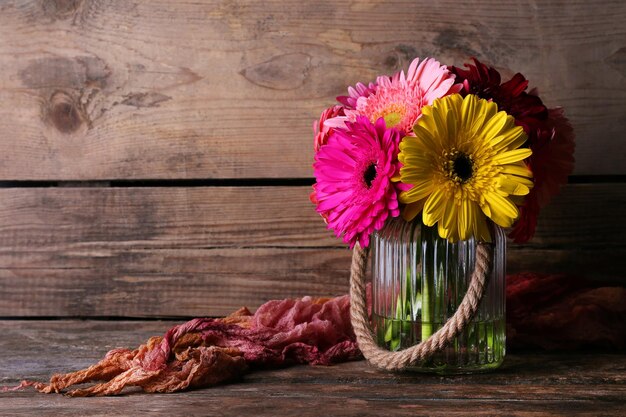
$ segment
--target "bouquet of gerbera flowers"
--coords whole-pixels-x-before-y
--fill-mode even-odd
[[[379,76],[374,82],[348,87],[348,95],[337,97],[339,104],[326,109],[314,124],[316,154],[314,168],[316,180],[311,198],[330,229],[352,247],[357,243],[367,248],[371,233],[382,228],[388,219],[401,215],[407,221],[421,214],[424,225],[436,226],[440,237],[455,241],[473,237],[485,241],[491,241],[489,220],[505,228],[512,227],[510,235],[517,242],[527,241],[533,236],[539,211],[566,181],[573,168],[574,137],[572,128],[560,108],[548,109],[534,90],[527,91],[528,81],[519,73],[502,84],[499,72],[476,60],[462,68],[444,66],[433,58],[415,59],[406,72],[402,71],[391,76]]]

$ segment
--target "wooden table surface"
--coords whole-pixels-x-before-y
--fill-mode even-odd
[[[375,370],[362,361],[346,363],[331,367],[296,366],[278,370],[263,370],[249,373],[239,382],[183,393],[154,395],[131,391],[125,396],[98,398],[69,398],[64,396],[39,394],[30,390],[10,393],[0,393],[0,416],[83,416],[162,415],[201,416],[205,415],[262,416],[332,416],[499,415],[531,416],[542,415],[585,415],[589,416],[626,415],[626,355],[618,353],[583,352],[571,353],[524,352],[508,355],[505,364],[496,372],[479,375],[447,377],[432,375],[397,374]],[[134,347],[150,336],[160,334],[175,323],[170,321],[34,320],[0,320],[0,385],[16,384],[22,378],[46,380],[52,373],[80,369],[96,361],[108,350],[115,347]]]

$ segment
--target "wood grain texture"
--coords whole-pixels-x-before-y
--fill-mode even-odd
[[[617,416],[626,414],[626,354],[550,353],[518,353],[508,355],[502,368],[489,374],[442,378],[432,375],[396,374],[375,370],[362,361],[327,367],[298,366],[279,370],[253,371],[244,377],[243,381],[201,390],[167,395],[130,395],[112,398],[70,398],[40,394],[32,392],[0,393],[0,409],[5,415],[18,416],[105,416],[139,415],[144,414],[174,416],[212,415],[231,416],[379,416],[384,415],[413,416],[417,415],[452,416],[464,415],[481,416],[505,415],[518,416],[556,415]],[[53,373],[79,369],[93,363],[114,347],[135,347],[150,336],[163,334],[174,322],[131,322],[71,321],[63,320],[50,322],[32,321],[0,321],[0,330],[5,337],[0,339],[0,385],[17,383],[21,378],[47,379]]]
[[[183,316],[224,315],[243,305],[253,308],[270,299],[308,295],[337,295],[346,292],[351,252],[327,230],[307,198],[309,187],[152,187],[148,188],[0,188],[0,316]],[[624,275],[620,260],[626,256],[626,246],[622,238],[626,233],[626,184],[569,185],[543,214],[535,241],[523,246],[509,245],[508,272],[530,271],[571,273],[624,284]]]
[[[186,2],[123,0],[13,1],[0,3],[0,180],[90,180],[164,178],[278,178],[311,176],[312,146],[311,121],[351,84],[405,68],[413,56],[435,56],[445,63],[460,65],[472,55],[497,66],[505,76],[521,71],[539,88],[548,106],[564,105],[578,133],[577,174],[626,174],[624,138],[626,116],[626,3],[620,0],[604,1],[601,5],[583,0],[559,0],[524,2],[513,0],[483,0],[479,2],[408,0],[379,1],[213,0]]]

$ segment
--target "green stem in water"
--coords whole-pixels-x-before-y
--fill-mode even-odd
[[[422,276],[422,292],[421,315],[421,340],[423,341],[429,338],[433,334],[432,321],[432,313],[431,309],[434,285],[434,277],[433,264],[431,253],[434,248],[433,236],[432,229],[422,225],[422,238],[425,243],[426,253],[422,260],[424,267],[424,272]]]
[[[429,338],[432,334],[432,316],[430,302],[431,295],[430,286],[430,273],[424,277],[422,296],[421,335],[421,340],[423,341]]]

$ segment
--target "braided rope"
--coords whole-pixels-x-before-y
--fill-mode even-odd
[[[464,330],[476,313],[485,290],[486,284],[491,267],[493,250],[490,244],[478,243],[476,253],[475,266],[466,295],[453,316],[436,332],[423,342],[400,351],[391,352],[378,346],[370,327],[366,304],[366,293],[365,274],[369,252],[369,248],[363,248],[357,243],[353,252],[350,281],[351,312],[351,322],[354,329],[359,347],[366,359],[375,366],[387,370],[402,370],[430,357],[441,350],[453,339]]]

